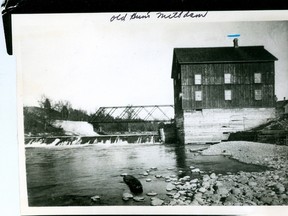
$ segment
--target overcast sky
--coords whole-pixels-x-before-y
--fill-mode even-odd
[[[279,99],[288,98],[288,54],[287,50],[288,44],[288,21],[254,22],[194,22],[179,20],[165,20],[153,19],[137,21],[118,21],[110,22],[111,14],[77,14],[53,15],[17,15],[14,19],[14,48],[17,54],[18,70],[23,73],[23,93],[24,105],[37,105],[42,93],[54,100],[67,100],[71,102],[74,108],[81,108],[93,113],[100,106],[169,104],[173,104],[173,83],[171,77],[171,72],[173,48],[178,47],[208,47],[233,46],[232,39],[227,37],[228,34],[240,34],[239,46],[245,46],[264,45],[266,49],[279,59],[276,63],[276,94]]]

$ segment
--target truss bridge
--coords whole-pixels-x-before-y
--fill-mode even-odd
[[[174,117],[174,105],[149,105],[135,106],[129,105],[127,106],[118,106],[104,107],[100,107],[96,112],[91,118],[89,122],[93,124],[104,123],[130,123],[153,122],[172,122]]]

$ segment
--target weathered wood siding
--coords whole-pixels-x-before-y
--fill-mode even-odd
[[[181,65],[181,81],[174,84],[182,86],[180,91],[177,86],[174,86],[175,98],[181,90],[182,94],[182,110],[189,110],[211,108],[227,108],[270,107],[274,107],[275,103],[274,94],[275,96],[274,83],[274,62],[261,62],[257,63],[235,63],[213,64],[191,64]],[[230,101],[224,99],[224,90],[232,90],[232,100]],[[225,84],[224,82],[224,73],[231,73],[231,84]],[[201,74],[202,80],[201,85],[195,85],[195,79],[194,81],[195,74]],[[202,91],[202,101],[195,101],[195,92],[200,90]],[[254,83],[254,73],[261,73],[261,83]],[[262,90],[262,100],[255,100],[255,90]]]
[[[219,142],[222,140],[227,140],[229,136],[229,133],[233,132],[249,130],[258,126],[266,123],[275,117],[275,108],[235,108],[231,109],[204,109],[201,111],[190,111],[184,112],[183,117],[184,117],[183,126],[179,131],[184,135],[184,139],[183,143],[200,143]]]

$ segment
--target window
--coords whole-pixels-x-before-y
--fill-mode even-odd
[[[195,74],[195,78],[194,76],[195,80],[195,84],[197,85],[201,85],[201,80],[202,82],[201,78],[201,74]]]
[[[225,90],[225,95],[224,93],[225,99],[226,100],[232,100],[232,91],[230,90]]]
[[[261,83],[261,73],[254,73],[254,83]]]
[[[195,101],[202,101],[202,91],[195,91]]]
[[[230,84],[231,82],[231,74],[229,73],[225,73],[224,76],[224,83],[226,84]]]
[[[255,90],[255,100],[262,100],[262,91],[260,90]]]

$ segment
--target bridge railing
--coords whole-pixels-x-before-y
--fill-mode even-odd
[[[93,123],[127,123],[148,122],[169,122],[173,121],[174,113],[174,105],[141,105],[135,106],[129,105],[127,106],[120,106],[100,107],[88,122]]]

